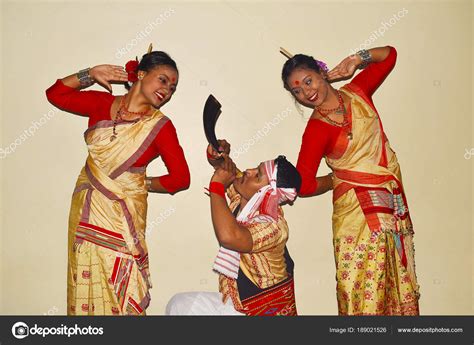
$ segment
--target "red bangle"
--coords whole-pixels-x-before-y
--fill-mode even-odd
[[[210,182],[209,188],[209,192],[212,193],[218,194],[219,195],[225,199],[225,188],[223,184],[219,182]]]
[[[208,159],[213,159],[211,154],[207,151],[207,148],[206,150],[206,154]]]

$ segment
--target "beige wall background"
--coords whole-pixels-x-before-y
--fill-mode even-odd
[[[86,159],[86,149],[82,135],[87,125],[87,119],[57,110],[47,102],[44,91],[56,80],[86,67],[106,63],[123,65],[130,59],[145,53],[149,43],[168,52],[177,62],[181,73],[178,90],[170,103],[162,109],[174,122],[191,170],[192,182],[190,189],[173,196],[149,195],[149,230],[148,242],[153,286],[149,314],[160,315],[170,297],[177,292],[198,290],[217,291],[217,276],[210,270],[217,247],[210,219],[208,200],[203,191],[212,173],[203,156],[206,145],[202,127],[202,109],[207,96],[212,92],[224,107],[216,132],[231,141],[240,168],[256,166],[260,161],[284,154],[295,163],[309,110],[302,118],[280,80],[281,67],[285,59],[278,51],[280,45],[294,53],[305,52],[325,61],[331,68],[354,50],[366,47],[394,45],[399,53],[396,68],[373,97],[388,136],[400,160],[415,229],[416,263],[421,292],[421,313],[447,315],[474,314],[473,283],[473,158],[464,155],[474,147],[473,134],[473,5],[471,1],[312,2],[98,2],[74,2],[2,1],[1,6],[1,157],[0,161],[1,191],[1,267],[0,276],[1,314],[66,314],[67,223],[71,196],[76,179]],[[336,315],[337,311],[331,223],[331,193],[320,197],[299,200],[293,207],[285,207],[290,229],[289,249],[296,264],[296,288],[298,309],[301,314]],[[248,140],[280,114],[281,121],[252,146]],[[154,176],[166,171],[158,158],[148,166],[148,174]],[[35,122],[39,122],[30,137],[24,134]],[[114,85],[114,94],[125,93],[122,85]],[[329,170],[323,162],[320,174]]]

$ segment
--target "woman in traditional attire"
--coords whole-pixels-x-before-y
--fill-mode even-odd
[[[283,65],[282,76],[284,86],[299,103],[314,110],[307,124],[302,140],[297,166],[303,181],[299,195],[306,197],[317,195],[333,189],[333,239],[336,270],[338,310],[340,315],[419,315],[419,289],[415,273],[413,238],[413,229],[397,157],[391,147],[371,97],[394,67],[397,55],[395,48],[388,46],[361,51],[346,58],[330,72],[326,65],[310,56],[299,54],[292,57]],[[330,82],[351,77],[357,67],[366,68],[349,83],[337,90],[332,87]],[[316,177],[322,157],[333,171],[329,177]]]
[[[88,128],[84,134],[89,154],[84,167],[80,173],[73,194],[69,218],[67,292],[67,315],[144,315],[150,301],[149,290],[152,286],[149,270],[148,252],[145,240],[148,192],[168,193],[172,194],[188,188],[190,183],[190,173],[172,121],[159,110],[172,97],[178,82],[178,71],[175,62],[165,52],[151,51],[151,47],[140,61],[130,61],[127,66],[99,65],[58,80],[45,92],[49,101],[62,110],[88,117]],[[146,166],[159,155],[168,169],[168,174],[158,177],[146,177]],[[128,94],[113,97],[110,82],[126,82]],[[97,82],[111,92],[89,91],[78,91]]]

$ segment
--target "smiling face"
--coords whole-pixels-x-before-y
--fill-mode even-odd
[[[143,73],[143,77],[140,81],[140,91],[147,101],[156,108],[158,108],[162,106],[170,100],[177,86],[178,80],[178,73],[173,67],[166,65],[160,65],[147,72],[139,71],[139,75]]]
[[[264,163],[260,163],[258,167],[253,169],[248,169],[244,172],[242,177],[234,180],[233,184],[237,192],[246,200],[250,200],[255,193],[261,188],[269,184],[269,180],[265,170]]]
[[[311,69],[307,68],[295,68],[288,77],[287,82],[288,88],[297,101],[304,106],[314,109],[324,103],[328,95],[329,89],[329,85],[322,75]]]

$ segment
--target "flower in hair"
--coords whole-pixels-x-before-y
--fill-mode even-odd
[[[321,70],[327,73],[329,70],[327,66],[323,61],[317,60],[316,61],[317,64]]]
[[[125,68],[126,73],[127,71],[128,77],[128,81],[132,83],[136,82],[138,79],[138,74],[137,76],[139,62],[137,58],[135,60],[131,60],[126,63]]]

